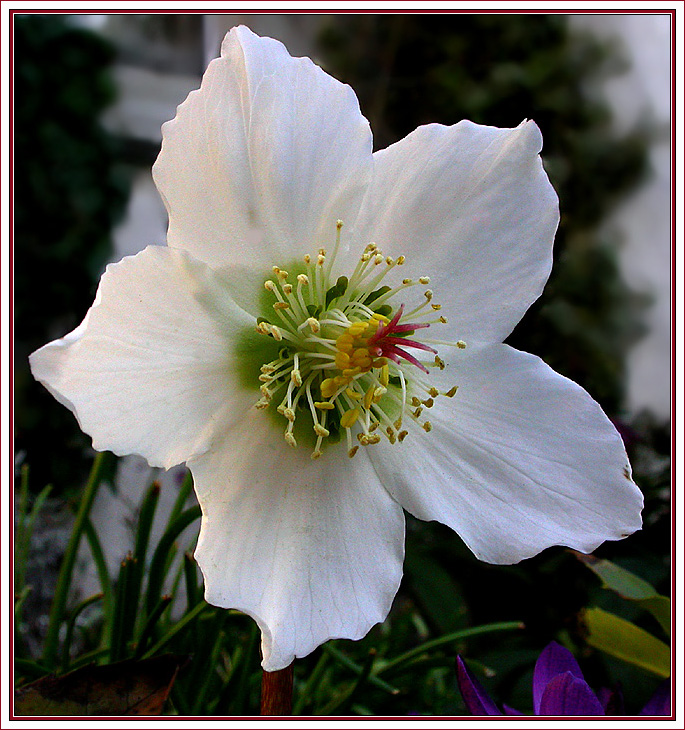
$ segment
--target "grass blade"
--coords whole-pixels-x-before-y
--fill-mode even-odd
[[[77,552],[84,527],[85,521],[88,516],[105,471],[112,456],[109,452],[102,452],[97,454],[82,496],[68,544],[61,564],[49,617],[48,626],[45,639],[42,663],[52,669],[56,666],[60,627],[63,620]]]

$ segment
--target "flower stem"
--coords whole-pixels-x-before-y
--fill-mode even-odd
[[[292,714],[293,676],[293,669],[294,663],[283,669],[272,672],[263,671],[262,676],[261,701],[260,715],[278,715],[283,716]]]

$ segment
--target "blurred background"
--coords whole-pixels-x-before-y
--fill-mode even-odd
[[[625,541],[604,546],[598,552],[641,576],[664,593],[669,593],[670,519],[670,17],[666,15],[198,15],[48,15],[14,16],[15,138],[15,435],[17,475],[27,464],[29,495],[53,485],[47,505],[37,517],[25,578],[31,589],[18,630],[20,652],[29,658],[40,653],[58,566],[73,523],[73,512],[94,455],[72,415],[31,378],[26,360],[31,351],[73,329],[86,314],[105,264],[165,240],[166,216],[149,173],[161,143],[160,126],[199,83],[206,64],[217,55],[224,32],[238,23],[283,41],[292,55],[307,55],[355,90],[373,131],[376,149],[384,148],[425,122],[452,124],[462,119],[508,128],[532,117],[543,130],[545,167],[560,197],[562,217],[556,241],[554,271],[545,292],[507,341],[515,347],[538,354],[555,369],[580,383],[600,402],[622,434],[646,500],[644,530]],[[409,526],[405,580],[382,639],[387,642],[417,641],[487,621],[517,619],[526,623],[526,636],[474,642],[466,648],[495,673],[490,685],[496,697],[525,710],[527,677],[537,652],[555,636],[583,648],[578,611],[589,603],[610,604],[596,580],[568,552],[555,548],[520,566],[497,568],[478,563],[449,530],[412,521]],[[98,493],[91,515],[113,575],[133,542],[142,498],[154,478],[162,483],[151,539],[160,537],[184,479],[184,468],[155,473],[134,456],[109,465],[108,487]],[[457,714],[464,711],[451,680],[438,673],[390,713]],[[585,649],[593,679],[606,686],[621,682],[635,693],[625,699],[630,710],[638,707],[655,687],[654,677],[643,682],[637,669]],[[97,591],[99,578],[87,551],[81,551],[72,588],[74,602]],[[389,711],[380,700],[373,713]],[[381,640],[373,633],[363,646]]]

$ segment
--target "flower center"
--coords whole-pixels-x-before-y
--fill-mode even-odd
[[[445,369],[445,364],[431,344],[443,344],[464,348],[466,344],[414,338],[416,332],[447,321],[433,301],[432,290],[425,290],[420,304],[406,313],[404,303],[396,304],[398,296],[413,287],[429,285],[429,278],[405,279],[393,287],[381,283],[387,274],[405,263],[405,256],[385,257],[374,243],[367,245],[350,277],[342,276],[333,281],[332,270],[339,246],[342,222],[338,220],[335,248],[329,257],[323,248],[314,256],[304,256],[304,270],[291,283],[289,272],[273,266],[274,277],[265,282],[265,289],[273,294],[274,317],[257,319],[257,332],[275,339],[281,346],[277,358],[261,366],[261,397],[255,407],[264,409],[279,401],[276,411],[286,420],[285,439],[293,447],[298,446],[294,431],[296,420],[303,418],[311,423],[316,440],[312,458],[321,457],[324,440],[335,440],[345,434],[349,456],[353,458],[359,447],[378,443],[383,435],[393,444],[404,440],[414,423],[428,433],[432,427],[430,421],[421,419],[424,408],[431,408],[439,395],[454,396],[457,386],[441,394],[429,381],[430,368]],[[419,353],[431,353],[430,360],[419,360]]]

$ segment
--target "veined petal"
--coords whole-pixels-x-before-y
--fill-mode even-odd
[[[243,422],[228,433],[224,442],[190,463],[203,516],[196,557],[205,577],[205,599],[214,605],[239,609],[252,616],[262,629],[263,669],[277,671],[331,638],[361,638],[373,625],[385,619],[400,582],[404,549],[404,519],[401,507],[385,492],[363,452],[351,462],[344,448],[329,448],[322,459],[312,460],[304,448],[290,449],[264,412],[252,411]]]
[[[355,220],[372,165],[372,138],[367,120],[362,116],[353,89],[332,78],[306,58],[292,58],[280,42],[257,36],[243,26],[230,30],[223,43],[221,57],[210,63],[200,87],[179,106],[176,118],[163,126],[163,145],[152,173],[169,212],[168,245],[186,250],[214,267],[232,264],[249,265],[268,271],[271,265],[289,266],[292,258],[334,244],[338,218],[349,223]]]
[[[539,154],[543,142],[538,127],[530,120],[513,129],[499,129],[463,121],[451,127],[434,124],[420,127],[399,142],[374,154],[374,179],[365,199],[355,231],[361,240],[372,240],[389,255],[407,254],[406,275],[410,277],[430,276],[455,338],[486,343],[504,340],[541,292],[551,270],[553,240],[559,218],[557,197],[543,169]]]
[[[591,689],[584,680],[579,679],[569,672],[565,672],[552,680],[546,687],[541,699],[538,715],[551,716],[591,716],[604,715],[604,711],[599,701]]]
[[[533,678],[533,701],[535,714],[539,714],[540,704],[546,686],[558,675],[568,672],[578,679],[584,680],[583,674],[577,662],[570,651],[553,640],[541,653],[536,661]]]
[[[255,393],[240,387],[235,373],[240,359],[236,344],[238,332],[253,330],[254,321],[229,298],[223,283],[208,267],[180,251],[153,246],[106,268],[94,303],[81,325],[67,336],[48,344],[30,355],[32,374],[61,402],[74,412],[83,431],[91,435],[96,450],[111,450],[120,455],[135,453],[144,456],[152,466],[170,467],[206,450],[217,429],[229,424],[255,400]]]
[[[422,519],[440,521],[455,530],[480,560],[501,564],[515,563],[553,545],[566,545],[589,553],[605,540],[621,539],[641,527],[642,495],[631,479],[630,467],[620,436],[594,400],[581,387],[553,371],[538,358],[497,343],[478,351],[456,353],[444,372],[431,374],[431,381],[442,390],[459,385],[455,398],[438,398],[431,410],[432,433],[411,432],[400,449],[381,442],[370,453],[378,474],[390,492],[409,512]]]

